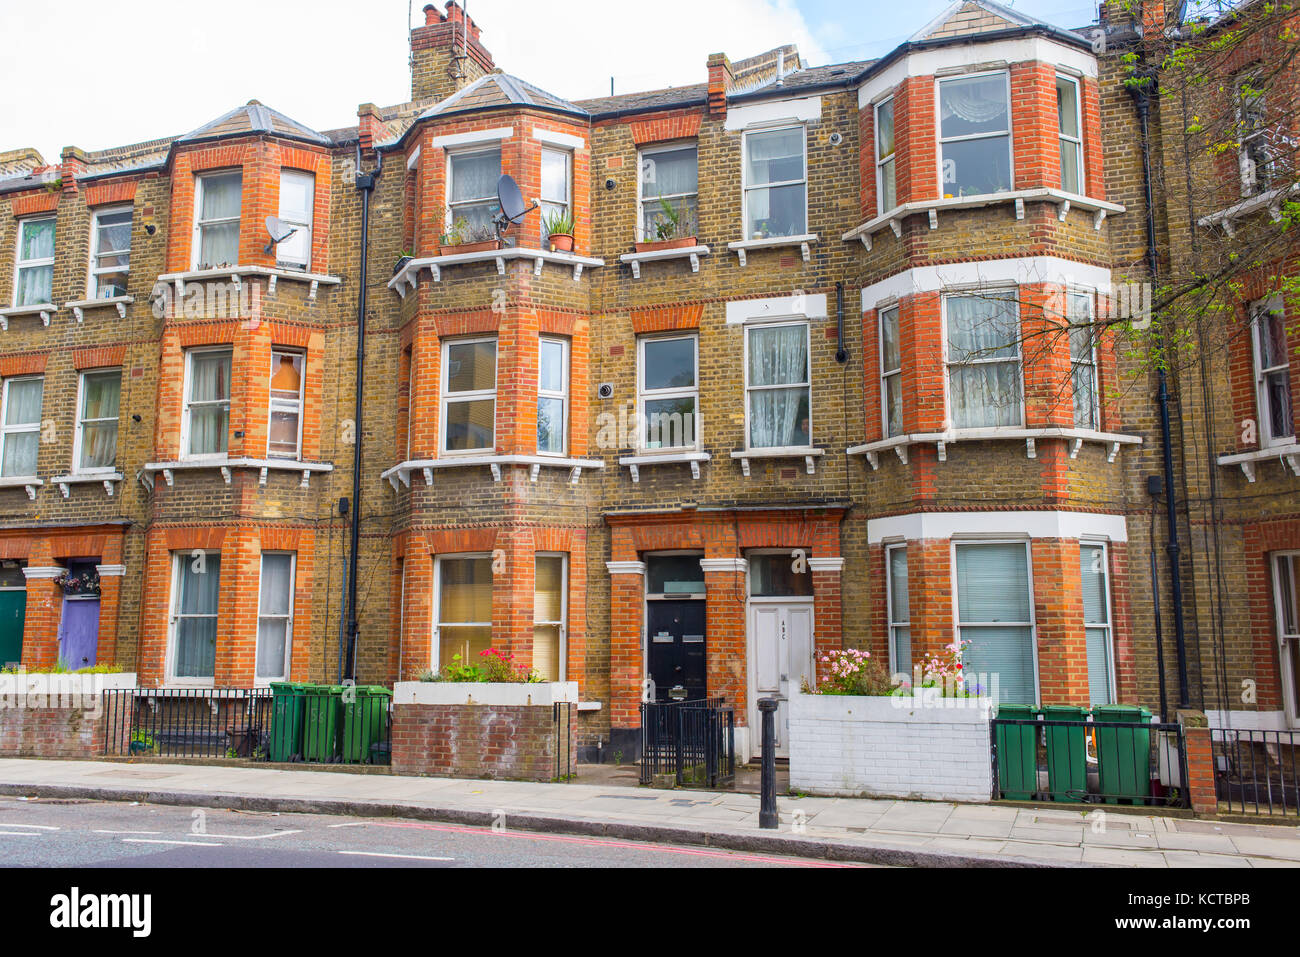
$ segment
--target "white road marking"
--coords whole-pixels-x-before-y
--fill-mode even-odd
[[[368,826],[369,822],[353,822],[349,823],[345,823],[330,825],[327,826],[331,829],[364,826]]]
[[[159,844],[170,845],[195,846],[217,847],[224,846],[218,843],[209,843],[193,841],[182,841],[176,840],[154,839],[124,838],[123,843]]]
[[[161,834],[161,831],[141,830],[119,830],[97,829],[91,833],[103,834],[122,835],[154,835]]]
[[[354,851],[337,851],[340,855],[361,856],[394,859],[403,859],[433,861],[453,861],[455,858],[447,857],[425,856],[387,853]]]
[[[0,827],[7,828],[23,828],[47,831],[56,831],[61,829],[59,827],[20,823],[0,822]]]
[[[258,840],[267,839],[299,833],[302,833],[301,829],[291,829],[282,831],[259,835],[238,835],[206,834],[200,835],[204,837],[238,840]]]
[[[0,831],[0,836],[43,836],[37,832],[27,831]]]

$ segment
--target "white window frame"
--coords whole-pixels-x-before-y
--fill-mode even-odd
[[[800,185],[804,191],[804,220],[802,233],[797,232],[792,235],[807,235],[809,227],[808,180],[809,176],[808,165],[807,126],[803,124],[788,124],[777,126],[755,128],[744,131],[741,162],[742,195],[741,201],[743,240],[751,240],[751,225],[749,218],[748,195],[752,190],[777,188]],[[749,143],[752,136],[796,129],[800,131],[802,143],[803,175],[800,179],[759,184],[749,184],[748,179],[749,172],[748,167]]]
[[[496,450],[496,422],[499,376],[500,342],[497,335],[448,339],[443,341],[441,348],[441,381],[439,411],[439,442],[440,456],[475,456],[494,455]],[[475,390],[455,393],[454,399],[449,392],[450,364],[449,355],[452,345],[469,345],[478,342],[491,342],[495,345],[493,386],[492,390]],[[493,400],[493,429],[491,441],[487,446],[472,449],[451,450],[447,447],[448,419],[448,405],[489,399]]]
[[[877,215],[882,215],[898,205],[897,194],[897,173],[898,169],[896,160],[897,136],[896,113],[893,112],[896,106],[895,95],[892,93],[875,104],[873,110],[874,147],[876,176]],[[887,104],[893,114],[894,142],[895,150],[883,158],[880,157],[880,112]],[[894,201],[889,206],[885,205],[883,196],[884,166],[892,164],[894,172]]]
[[[937,155],[938,177],[938,197],[946,196],[944,178],[944,146],[948,143],[970,142],[978,140],[1006,136],[1008,157],[1009,191],[1016,190],[1014,155],[1014,124],[1009,70],[1002,69],[988,71],[965,73],[937,78],[935,94],[935,130],[938,143]],[[995,75],[1003,76],[1005,82],[1007,111],[1007,126],[1005,132],[990,132],[945,138],[942,133],[942,84],[949,81],[966,80]],[[953,193],[955,199],[959,194]]]
[[[1104,597],[1107,619],[1105,625],[1084,621],[1085,656],[1086,660],[1086,632],[1090,629],[1104,628],[1106,632],[1107,678],[1110,704],[1118,701],[1114,636],[1114,610],[1112,592],[1111,555],[1109,541],[1083,538],[1079,542],[1079,548],[1100,548],[1102,555],[1102,573],[1104,585]]]
[[[185,373],[182,385],[182,408],[180,454],[179,458],[190,461],[223,461],[228,458],[229,448],[229,414],[231,403],[230,396],[224,401],[228,411],[227,446],[225,452],[190,454],[191,413],[193,405],[190,398],[193,359],[195,355],[212,354],[229,354],[231,359],[231,373],[230,390],[233,395],[234,377],[233,346],[189,348],[185,354]],[[204,406],[221,404],[221,400],[201,400],[196,404]]]
[[[1270,567],[1273,589],[1273,599],[1275,618],[1275,636],[1278,643],[1278,654],[1279,682],[1282,691],[1285,719],[1291,728],[1300,728],[1300,690],[1289,676],[1295,674],[1297,666],[1290,656],[1300,654],[1300,636],[1287,632],[1283,610],[1282,597],[1281,562],[1291,561],[1293,585],[1300,593],[1300,581],[1296,577],[1300,572],[1300,551],[1289,550],[1270,554]],[[1297,608],[1297,628],[1300,629],[1300,608]],[[1300,594],[1296,594],[1296,602],[1300,605]]]
[[[702,447],[700,412],[700,386],[699,335],[697,331],[679,333],[642,335],[637,340],[637,398],[636,413],[637,435],[636,448],[639,453],[651,455],[662,454],[669,455],[682,452],[700,451]],[[673,340],[690,340],[693,345],[694,369],[694,385],[690,387],[679,387],[660,389],[648,389],[645,384],[646,364],[645,350],[647,342]],[[686,445],[650,447],[646,444],[646,434],[650,424],[646,411],[646,402],[651,401],[682,398],[693,397],[695,409],[693,423],[694,442]]]
[[[19,277],[22,270],[49,268],[51,272],[51,299],[54,299],[53,282],[53,269],[57,252],[57,218],[52,215],[43,215],[23,218],[17,221],[17,230],[15,236],[15,262],[13,276],[13,302],[15,307],[42,305],[46,303],[28,303],[22,304],[18,302],[20,291]],[[42,222],[55,222],[55,255],[27,260],[22,259],[23,234],[29,225]]]
[[[274,681],[288,681],[291,673],[295,603],[297,553],[292,551],[271,550],[261,552],[259,557],[258,602],[256,639],[254,653],[254,686],[264,686]],[[288,555],[290,559],[288,610],[286,615],[274,615],[265,613],[261,606],[262,592],[261,588],[265,559],[268,555],[275,556]],[[260,649],[262,641],[261,624],[264,619],[284,620],[286,624],[284,669],[282,675],[264,677],[257,674],[257,663],[260,659]]]
[[[547,196],[544,191],[544,186],[539,184],[539,207],[542,215],[542,219],[556,207],[561,208],[566,216],[573,211],[573,155],[571,151],[555,147],[543,147],[540,151],[542,158],[549,154],[563,157],[565,168],[566,197],[562,201]],[[541,160],[539,157],[539,172]]]
[[[198,552],[203,554],[205,563],[212,556],[222,556],[219,549],[182,549],[171,551],[171,575],[168,634],[165,661],[165,684],[172,686],[199,687],[214,687],[217,658],[214,653],[214,675],[208,678],[189,676],[181,677],[176,674],[176,649],[179,633],[181,591],[181,569],[183,563],[195,561]],[[218,580],[218,612],[210,615],[184,615],[193,618],[212,618],[218,620],[218,638],[219,636],[221,581]]]
[[[1072,85],[1075,90],[1076,116],[1076,125],[1078,136],[1070,136],[1060,129],[1058,120],[1058,142],[1074,144],[1076,148],[1077,178],[1078,185],[1077,195],[1086,195],[1086,187],[1083,134],[1082,95],[1082,84],[1079,78],[1061,73],[1056,73],[1056,85],[1064,82]],[[1061,170],[1061,188],[1064,189],[1065,170]]]
[[[301,264],[289,262],[281,259],[279,254],[282,244],[276,244],[277,265],[282,268],[311,272],[312,267],[314,206],[316,186],[316,177],[313,172],[297,169],[281,168],[279,218],[286,224],[295,228],[305,236],[306,248],[306,262]],[[283,202],[285,181],[299,179],[306,181],[310,186],[309,195],[311,199],[310,207],[306,211],[306,221],[302,220],[301,216],[293,216],[291,211],[286,211]]]
[[[1078,288],[1067,288],[1065,293],[1066,297],[1066,324],[1067,348],[1070,354],[1072,411],[1076,428],[1100,430],[1102,397],[1097,345],[1098,328],[1096,324],[1096,302],[1094,290]],[[1091,371],[1092,392],[1094,403],[1093,411],[1094,419],[1091,423],[1079,424],[1077,417],[1077,405],[1078,397],[1074,390],[1074,370],[1076,366],[1088,366]],[[1073,346],[1069,339],[1070,328],[1074,323],[1073,305],[1077,297],[1083,297],[1088,304],[1088,313],[1085,323],[1089,339],[1089,355],[1087,359],[1075,359],[1073,352]],[[1023,365],[1022,367],[1022,398],[1023,396]]]
[[[561,562],[561,594],[560,611],[561,617],[559,621],[537,621],[534,614],[534,626],[559,626],[559,674],[555,681],[568,681],[567,660],[567,652],[569,601],[569,583],[570,557],[568,553],[556,552],[534,552],[534,593],[536,589],[536,563],[538,559],[549,558],[559,558]]]
[[[9,436],[19,434],[34,434],[38,436],[37,445],[38,449],[37,456],[38,460],[37,469],[39,469],[39,436],[41,429],[41,419],[38,415],[37,422],[12,425],[6,425],[11,382],[36,380],[42,382],[42,416],[44,411],[43,394],[44,374],[11,376],[3,379],[3,394],[0,398],[0,470],[2,470],[3,457]],[[18,476],[3,476],[7,478],[31,478],[37,475],[35,469],[30,475]]]
[[[1023,351],[1019,334],[1015,342],[1017,353],[1014,360],[1010,357],[988,358],[956,363],[951,361],[949,346],[948,325],[948,297],[976,297],[1003,292],[1012,292],[1016,311],[1016,321],[1018,329],[1021,322],[1021,307],[1019,287],[999,285],[985,288],[972,288],[950,287],[941,290],[942,353],[944,366],[944,393],[946,418],[958,433],[966,431],[986,431],[990,429],[1023,429],[1025,425],[1025,393]],[[983,426],[957,427],[953,419],[953,409],[950,384],[952,367],[994,363],[1008,363],[1016,361],[1019,377],[1019,390],[1020,406],[1019,423],[1006,426]]]
[[[130,231],[128,232],[128,244],[125,250],[98,250],[101,224],[101,217],[116,214],[127,213],[132,215],[132,219],[128,226],[128,231],[133,227],[133,207],[129,205],[98,207],[93,213],[90,237],[90,252],[88,270],[87,301],[95,301],[99,299],[99,288],[98,277],[103,274],[120,272],[127,274],[129,279],[131,250]],[[118,267],[104,267],[99,265],[99,261],[102,256],[124,254],[127,258],[127,265]]]
[[[116,472],[116,461],[108,466],[83,468],[81,464],[81,454],[83,443],[84,427],[87,423],[96,424],[112,421],[120,424],[122,371],[120,367],[82,369],[78,376],[78,387],[75,411],[76,423],[71,474],[78,475],[109,474]],[[89,376],[100,376],[116,372],[119,382],[119,416],[113,419],[87,419],[83,416],[86,381]]]
[[[539,445],[536,451],[538,455],[548,455],[560,457],[567,455],[570,420],[570,341],[563,337],[542,334],[539,338],[538,399],[538,410],[540,415],[541,400],[546,399],[558,399],[563,404],[561,446],[559,451],[543,450]],[[542,346],[547,343],[555,343],[561,347],[562,385],[560,390],[543,390],[541,383],[541,356]]]
[[[963,627],[971,628],[990,627],[1026,627],[1030,628],[1035,705],[1041,704],[1041,680],[1039,662],[1038,630],[1037,630],[1034,568],[1031,541],[1025,538],[1011,537],[999,537],[981,538],[955,537],[950,540],[950,570],[953,641],[960,642]],[[1022,546],[1026,551],[1027,571],[1028,603],[1030,618],[1028,622],[979,622],[963,625],[960,615],[956,554],[959,546],[998,545],[1012,544]]]
[[[1262,367],[1262,312],[1281,312],[1283,319],[1283,333],[1285,339],[1287,332],[1284,302],[1279,295],[1250,303],[1252,364],[1254,374],[1258,433],[1260,448],[1294,444],[1297,440],[1295,426],[1295,408],[1292,409],[1292,433],[1274,437],[1271,426],[1272,410],[1267,388],[1269,376],[1284,372],[1291,378],[1290,341],[1284,341],[1286,364]]]
[[[744,364],[745,450],[771,452],[797,451],[802,454],[813,447],[814,426],[812,381],[813,375],[813,354],[811,348],[811,322],[806,318],[787,318],[767,322],[746,323],[745,327],[743,358]],[[750,392],[804,387],[808,389],[808,444],[804,446],[756,447],[750,445],[750,421],[751,417]],[[803,325],[806,338],[807,373],[809,378],[803,384],[788,383],[768,386],[751,386],[749,379],[750,366],[749,360],[751,333],[758,329]]]
[[[877,308],[878,326],[878,360],[879,364],[882,434],[885,438],[895,437],[890,429],[888,380],[896,376],[901,379],[902,367],[901,322],[900,304],[896,301]],[[899,347],[899,366],[892,369],[886,368],[884,327],[886,314],[893,312],[898,331]],[[900,390],[900,420],[902,411],[902,394]],[[905,427],[901,427],[899,434],[905,434]]]
[[[288,461],[302,460],[303,454],[304,401],[307,373],[307,354],[303,350],[273,346],[271,356],[271,369],[268,378],[268,425],[266,454],[268,458],[282,459]],[[287,355],[302,358],[302,374],[300,378],[299,391],[296,400],[276,397],[270,385],[280,355]],[[291,456],[278,455],[272,452],[270,446],[270,434],[275,412],[296,412],[298,417],[298,428],[295,453]]]
[[[1269,129],[1265,120],[1267,104],[1266,92],[1261,87],[1258,98],[1261,123],[1258,129],[1250,129],[1242,92],[1243,85],[1253,84],[1259,80],[1259,76],[1251,72],[1235,77],[1233,85],[1234,105],[1237,122],[1242,135],[1238,153],[1238,159],[1241,181],[1241,194],[1245,199],[1267,191],[1271,184],[1272,164],[1276,162],[1268,143]],[[1250,158],[1250,151],[1258,140],[1264,140],[1264,150],[1268,154],[1269,168],[1262,170]]]
[[[896,542],[885,545],[884,554],[885,562],[887,643],[887,647],[890,675],[906,674],[910,683],[912,681],[916,655],[913,655],[913,667],[909,667],[908,672],[902,672],[896,653],[895,631],[906,628],[909,632],[909,648],[910,646],[910,604],[907,619],[902,621],[894,619],[894,605],[893,596],[894,584],[892,553],[901,549],[908,563],[909,585],[910,598],[910,559],[907,542]]]
[[[443,622],[441,614],[441,597],[442,593],[441,570],[444,561],[468,560],[485,560],[491,563],[492,553],[470,552],[472,553],[453,553],[435,556],[433,574],[433,605],[432,614],[431,657],[430,668],[436,673],[441,669],[441,630],[446,625],[453,627],[493,627],[493,621],[479,622]],[[477,662],[463,661],[462,665],[471,666]],[[495,572],[491,578],[495,589]],[[492,613],[495,614],[495,602]]]
[[[656,241],[656,237],[647,233],[645,227],[647,208],[651,205],[658,207],[661,198],[674,205],[684,199],[694,199],[698,217],[699,200],[698,181],[699,157],[699,145],[697,140],[682,140],[677,142],[657,144],[640,149],[638,153],[637,174],[637,226],[636,233],[640,242]],[[680,151],[687,148],[694,149],[697,169],[697,188],[695,192],[663,194],[650,198],[644,196],[646,161],[652,161],[654,156],[659,153]]]
[[[201,266],[202,244],[202,233],[205,226],[228,224],[232,222],[239,224],[239,233],[242,234],[243,169],[232,169],[207,171],[195,175],[194,222],[192,240],[191,268],[196,270]],[[209,220],[201,220],[203,192],[209,180],[232,175],[238,175],[240,182],[241,210],[240,215]],[[238,257],[238,237],[236,248]]]
[[[446,150],[445,159],[446,182],[445,193],[445,217],[444,230],[450,229],[456,218],[456,208],[461,207],[482,205],[488,201],[497,202],[496,194],[453,202],[451,198],[454,194],[454,159],[482,153],[496,153],[504,173],[504,153],[500,141],[494,141],[489,144],[476,144],[468,147]]]

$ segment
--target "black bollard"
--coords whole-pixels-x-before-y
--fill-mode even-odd
[[[778,707],[778,702],[770,697],[758,701],[758,707],[762,715],[761,797],[759,819],[760,829],[777,829],[779,824],[776,800],[775,763],[775,713]]]

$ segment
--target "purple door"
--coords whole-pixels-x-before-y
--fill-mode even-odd
[[[65,597],[63,601],[60,641],[60,660],[66,667],[75,670],[96,665],[100,600],[96,597]]]

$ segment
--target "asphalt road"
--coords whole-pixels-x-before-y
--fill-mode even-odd
[[[186,868],[447,867],[844,867],[843,863],[705,848],[512,830],[507,817],[497,829],[387,818],[377,819],[305,814],[284,814],[106,802],[0,797],[0,867]]]

